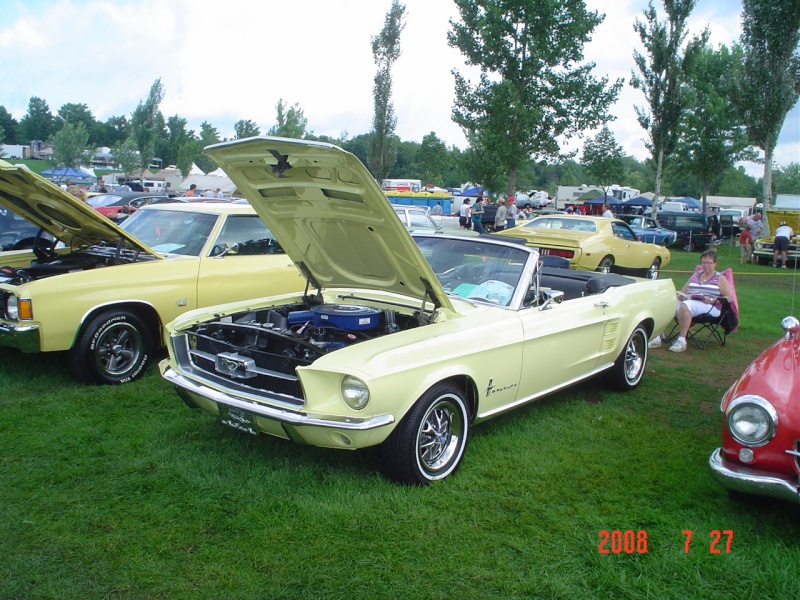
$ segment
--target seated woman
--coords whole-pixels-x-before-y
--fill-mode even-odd
[[[731,303],[733,299],[729,281],[717,271],[717,254],[715,249],[708,249],[701,254],[701,269],[695,271],[683,288],[677,292],[677,314],[679,329],[679,335],[668,350],[672,352],[682,352],[686,350],[686,337],[691,326],[693,318],[705,314],[715,317],[719,316],[720,312],[719,298],[723,297]]]

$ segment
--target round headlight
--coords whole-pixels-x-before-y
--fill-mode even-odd
[[[6,303],[6,307],[5,311],[6,313],[6,317],[11,320],[17,320],[19,316],[18,305],[18,299],[15,295],[7,296]]]
[[[762,446],[774,437],[778,423],[777,413],[770,403],[759,396],[747,395],[738,398],[729,405],[726,414],[728,429],[734,439],[740,444],[753,447]]]
[[[353,376],[348,375],[342,378],[341,387],[341,392],[343,400],[348,406],[354,410],[361,410],[366,407],[369,401],[369,390],[365,382]]]

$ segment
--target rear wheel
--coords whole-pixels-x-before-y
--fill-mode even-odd
[[[655,280],[658,278],[661,262],[660,258],[654,258],[653,262],[647,271],[646,276],[648,279]]]
[[[610,387],[620,391],[626,391],[634,389],[640,383],[645,371],[648,353],[648,334],[645,328],[640,324],[635,329],[627,340],[625,346],[612,367],[607,373],[607,380]]]
[[[383,467],[387,475],[393,480],[410,485],[427,485],[431,482],[445,478],[457,469],[466,449],[469,432],[469,411],[463,391],[451,384],[440,383],[428,390],[412,407],[382,446]]]
[[[601,273],[607,274],[611,272],[614,265],[614,261],[612,257],[606,255],[600,262],[596,270]]]
[[[77,379],[85,383],[110,384],[119,384],[134,380],[143,374],[152,354],[153,344],[151,332],[140,318],[131,312],[119,310],[106,310],[91,320],[82,331],[77,342],[69,354],[70,367]]]

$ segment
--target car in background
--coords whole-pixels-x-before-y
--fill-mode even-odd
[[[672,245],[677,239],[677,232],[662,227],[657,219],[643,215],[621,215],[619,218],[627,223],[635,233],[638,239],[644,242],[658,244],[667,247]]]
[[[392,204],[394,211],[408,231],[420,231],[441,232],[444,226],[435,222],[431,216],[428,208],[406,205]]]
[[[797,392],[800,387],[800,320],[791,316],[783,319],[781,324],[786,334],[756,358],[723,396],[721,410],[723,415],[722,432],[722,445],[710,455],[709,465],[712,476],[720,483],[734,493],[769,496],[800,504],[800,409]]]
[[[12,209],[0,206],[0,251],[21,250],[33,248],[39,229],[40,228],[18,215]]]
[[[179,201],[171,197],[164,193],[142,192],[130,191],[132,192],[124,192],[116,192],[96,194],[88,197],[88,204],[103,215],[107,217],[116,217],[123,214],[131,214],[141,207],[149,204],[168,203]]]
[[[640,241],[628,224],[621,220],[590,216],[560,214],[542,216],[522,222],[515,227],[502,231],[498,235],[524,239],[527,244],[537,248],[542,256],[556,256],[566,259],[572,269],[617,273],[625,275],[633,275],[656,279],[661,268],[669,264],[671,256],[669,250],[665,247]]]
[[[690,211],[658,211],[656,216],[661,226],[677,232],[676,246],[688,251],[704,250],[716,240],[721,234],[718,217],[714,215]]]
[[[224,425],[252,435],[264,433],[302,444],[347,450],[380,446],[385,474],[404,484],[423,485],[449,476],[461,464],[473,425],[601,372],[615,389],[633,390],[645,374],[649,340],[674,318],[675,289],[671,280],[653,281],[541,267],[538,251],[516,240],[494,236],[464,236],[430,233],[409,235],[371,174],[354,155],[327,143],[281,138],[252,138],[207,147],[205,153],[220,165],[247,198],[309,282],[303,292],[200,309],[169,323],[169,358],[160,363],[161,373],[188,406],[210,412]]]
[[[191,205],[182,203],[144,206],[128,218],[120,227],[71,195],[32,172],[0,161],[0,206],[12,208],[49,235],[39,235],[32,251],[2,252],[0,262],[0,346],[28,353],[67,351],[68,363],[77,379],[89,383],[123,383],[141,376],[155,349],[163,345],[163,324],[192,309],[222,302],[299,290],[304,282],[265,225],[248,205],[215,204]]]
[[[786,223],[792,230],[794,235],[790,241],[787,253],[787,262],[800,263],[800,211],[789,209],[769,209],[765,211],[767,223],[765,229],[771,233],[763,236],[753,241],[753,255],[758,263],[762,264],[774,261],[774,233],[782,223]]]

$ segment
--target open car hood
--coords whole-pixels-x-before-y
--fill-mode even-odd
[[[269,227],[279,244],[316,287],[348,287],[389,291],[422,299],[425,295],[437,306],[453,308],[437,278],[373,177],[355,156],[331,144],[283,138],[256,137],[208,146],[205,151],[226,173]]]
[[[116,246],[123,238],[127,243],[128,247],[138,249],[149,254],[158,255],[140,241],[123,230],[91,207],[42,177],[26,168],[12,165],[0,159],[0,204],[61,240],[69,247],[74,248],[105,242]]]

